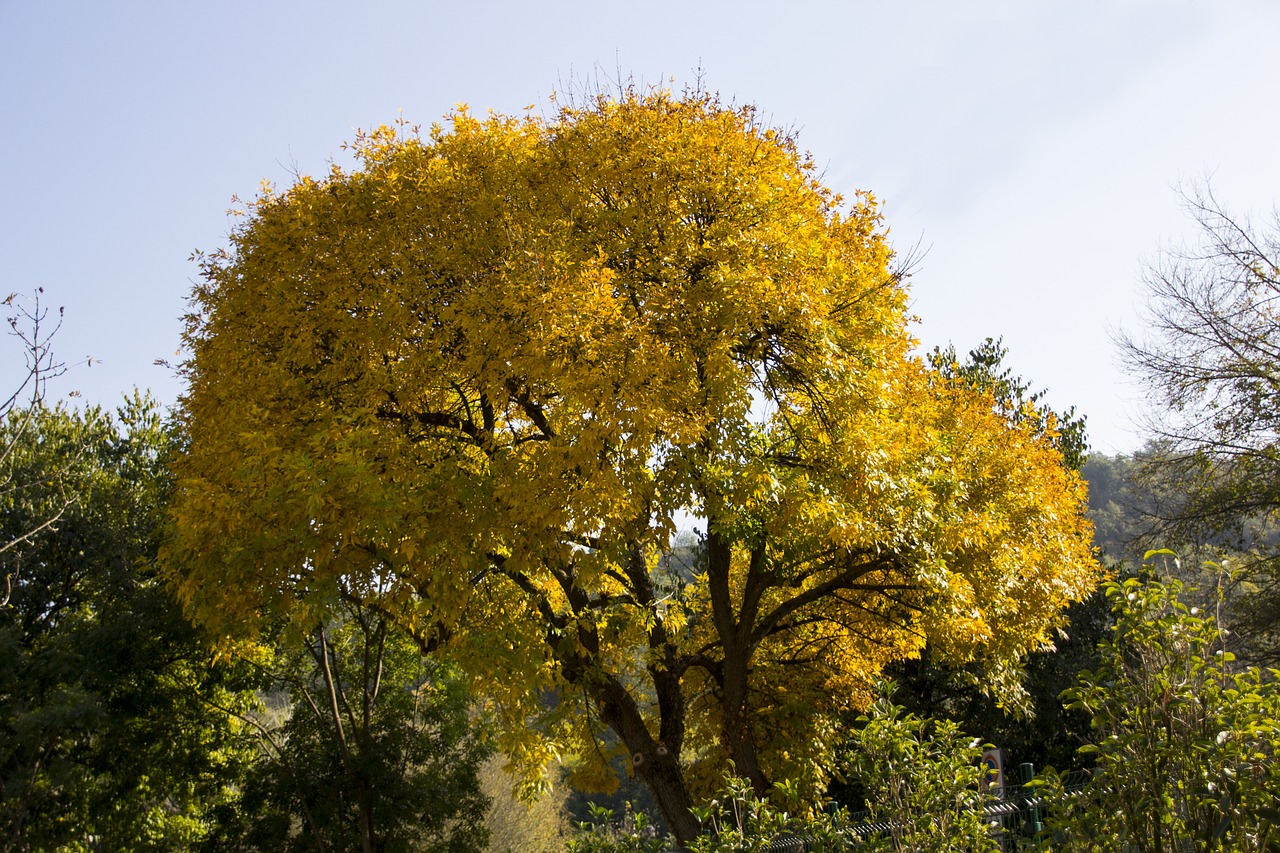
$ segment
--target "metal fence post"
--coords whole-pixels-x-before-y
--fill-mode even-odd
[[[1025,825],[1026,834],[1030,837],[1035,838],[1046,828],[1043,822],[1043,813],[1038,798],[1028,801],[1027,819]],[[1021,763],[1019,769],[1021,782],[1025,786],[1032,782],[1036,775],[1034,765],[1030,763]]]

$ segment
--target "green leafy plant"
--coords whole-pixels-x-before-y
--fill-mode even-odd
[[[189,849],[211,828],[211,811],[226,799],[247,755],[239,746],[235,721],[213,706],[246,709],[252,701],[249,673],[232,661],[212,665],[205,637],[190,624],[159,578],[156,555],[173,441],[153,400],[135,394],[113,415],[94,406],[78,410],[43,405],[39,399],[0,418],[0,681],[0,851],[82,850],[168,851]]]
[[[1228,645],[1229,633],[1213,615],[1180,602],[1181,584],[1132,579],[1106,585],[1116,621],[1114,634],[1100,645],[1104,659],[1097,671],[1081,673],[1079,686],[1063,692],[1068,705],[1091,715],[1094,742],[1081,749],[1097,759],[1093,780],[1079,793],[1063,796],[1066,804],[1051,821],[1066,850],[1088,851],[1132,850],[1142,853],[1179,849],[1249,851],[1275,850],[1280,843],[1280,775],[1274,767],[1280,740],[1280,672],[1238,667]],[[1144,559],[1174,559],[1171,551],[1150,551]],[[1049,790],[1062,787],[1060,779],[1051,776]]]
[[[732,851],[802,850],[818,852],[845,850],[849,841],[840,831],[840,816],[827,814],[805,814],[787,809],[798,809],[802,798],[797,784],[784,782],[774,783],[772,799],[760,798],[747,779],[728,775],[720,793],[695,812],[704,828],[704,834],[687,846],[691,853],[728,853]]]
[[[594,804],[588,804],[589,819],[577,824],[578,836],[570,841],[568,847],[569,853],[660,853],[671,848],[669,837],[658,833],[644,813],[627,811],[620,819],[612,809]]]

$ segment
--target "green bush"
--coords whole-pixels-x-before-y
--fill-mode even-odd
[[[861,783],[868,804],[869,820],[889,828],[868,838],[859,851],[945,851],[949,853],[1000,850],[982,813],[984,793],[980,785],[982,745],[964,735],[954,721],[921,718],[892,703],[887,689],[863,718],[845,757],[848,774]]]
[[[569,842],[568,853],[658,853],[675,848],[675,843],[669,836],[657,833],[643,812],[628,811],[619,819],[612,810],[598,805],[588,804],[589,819],[577,824],[578,836]]]
[[[482,853],[489,840],[483,823],[490,802],[480,788],[480,770],[491,751],[483,736],[484,728],[472,713],[465,683],[443,664],[423,656],[417,644],[373,608],[350,599],[330,622],[302,636],[287,631],[279,638],[271,677],[277,691],[287,689],[286,716],[277,726],[256,723],[260,754],[241,784],[239,800],[221,812],[218,828],[204,849],[221,853],[270,850],[292,853],[343,853],[375,850],[381,853]]]
[[[1102,642],[1103,662],[1095,672],[1081,672],[1079,685],[1062,694],[1069,706],[1090,715],[1094,742],[1081,749],[1097,759],[1093,780],[1078,794],[1062,794],[1060,780],[1050,777],[1049,797],[1063,796],[1066,804],[1051,820],[1059,842],[1055,850],[1151,853],[1178,849],[1248,851],[1280,850],[1280,774],[1275,765],[1280,738],[1280,672],[1238,667],[1227,645],[1229,634],[1213,616],[1180,602],[1181,584],[1129,580],[1106,586],[1116,622],[1114,634]],[[1147,559],[1165,554],[1170,552],[1148,552]]]

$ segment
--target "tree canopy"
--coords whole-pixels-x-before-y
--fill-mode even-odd
[[[187,438],[168,549],[181,595],[201,621],[228,636],[267,617],[311,618],[343,596],[365,599],[415,631],[423,645],[449,645],[505,725],[504,751],[532,771],[554,755],[571,757],[579,784],[608,785],[610,750],[619,750],[649,787],[678,838],[696,833],[692,797],[732,765],[762,792],[782,777],[819,792],[838,714],[866,701],[879,668],[929,646],[955,664],[982,658],[994,680],[1010,680],[1022,655],[1048,644],[1063,607],[1097,583],[1079,476],[1063,464],[1053,424],[1010,415],[988,389],[957,381],[913,355],[905,289],[874,197],[860,192],[847,201],[823,186],[793,137],[708,94],[651,91],[563,107],[550,117],[474,117],[463,108],[424,135],[403,125],[356,138],[357,168],[262,191],[223,250],[204,256],[186,333],[188,389],[179,408]],[[705,535],[695,573],[659,569],[682,512],[703,519]]]

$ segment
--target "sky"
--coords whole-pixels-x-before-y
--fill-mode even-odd
[[[1085,413],[1095,452],[1130,452],[1141,446],[1142,390],[1128,380],[1112,340],[1116,331],[1140,327],[1143,268],[1167,246],[1196,237],[1175,189],[1206,179],[1229,209],[1262,217],[1280,201],[1280,3],[1259,2],[883,2],[590,2],[236,2],[0,0],[0,296],[43,288],[45,304],[66,309],[54,347],[71,369],[50,387],[51,396],[112,406],[136,386],[171,404],[183,389],[179,375],[156,361],[179,362],[181,319],[196,270],[190,254],[226,244],[233,195],[251,199],[263,179],[286,187],[296,174],[322,174],[358,129],[405,119],[429,125],[463,102],[476,112],[549,108],[549,94],[627,81],[680,88],[699,79],[727,99],[754,103],[773,124],[794,129],[836,191],[870,190],[882,201],[892,240],[901,256],[916,255],[910,287],[922,348],[953,343],[963,353],[988,337],[1003,337],[1014,372],[1049,391],[1048,402]],[[0,378],[9,388],[23,364],[17,340],[0,340]]]

